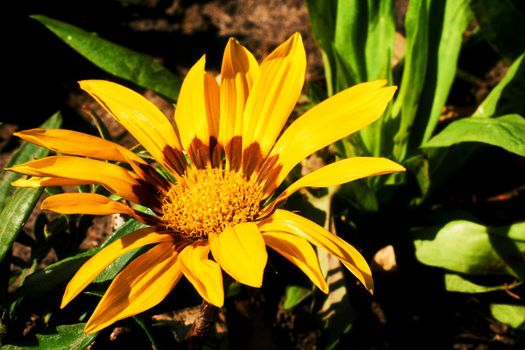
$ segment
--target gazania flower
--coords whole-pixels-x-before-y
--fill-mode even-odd
[[[277,48],[259,65],[251,53],[234,39],[230,39],[224,51],[220,83],[205,70],[205,57],[201,58],[189,71],[182,85],[174,117],[175,128],[158,109],[142,96],[122,86],[106,81],[81,81],[80,86],[93,97],[120,123],[128,130],[157,162],[151,164],[126,148],[106,140],[74,131],[34,129],[16,133],[23,139],[55,151],[57,155],[15,166],[9,169],[33,177],[16,181],[13,185],[23,187],[99,184],[124,200],[120,202],[95,193],[66,193],[47,197],[41,208],[64,214],[108,215],[117,213],[128,214],[149,225],[112,243],[85,263],[67,285],[62,302],[62,308],[85,289],[96,276],[121,255],[141,247],[151,247],[122,270],[112,282],[86,325],[85,332],[95,332],[119,320],[147,310],[162,301],[184,275],[206,301],[219,307],[224,304],[223,271],[247,286],[261,287],[267,258],[267,246],[279,253],[303,271],[317,287],[326,293],[328,289],[312,245],[321,247],[338,258],[369,291],[374,287],[370,269],[360,253],[342,239],[297,214],[279,208],[291,194],[304,187],[320,187],[333,186],[364,177],[405,170],[400,165],[383,158],[356,157],[335,162],[306,175],[280,193],[276,191],[292,168],[310,154],[368,125],[380,116],[394,93],[396,87],[384,87],[386,81],[375,81],[356,85],[324,101],[301,116],[281,132],[299,96],[304,82],[306,60],[301,35],[295,34]],[[153,166],[163,167],[171,176],[162,177]],[[154,214],[139,212],[135,204],[150,208]]]

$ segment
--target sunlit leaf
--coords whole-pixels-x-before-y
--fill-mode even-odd
[[[523,156],[525,156],[525,119],[517,114],[513,114],[495,118],[467,118],[454,121],[438,134],[431,139],[424,147],[445,147],[464,142],[480,142],[500,147],[510,152]]]
[[[525,276],[525,223],[518,223],[510,226],[492,227],[485,226],[469,221],[459,220],[450,222],[442,226],[414,230],[413,234],[416,258],[423,264],[442,268],[460,273],[478,275],[510,275],[523,280]]]
[[[492,316],[500,322],[508,325],[513,328],[520,329],[525,329],[525,306],[521,305],[501,304],[491,304],[490,309]]]
[[[150,89],[173,101],[177,99],[181,83],[181,79],[163,66],[155,62],[150,58],[140,53],[98,37],[96,34],[90,33],[72,25],[41,15],[33,15],[32,17],[40,22],[66,43],[87,59],[103,70],[120,78],[127,80],[147,89]]]
[[[445,286],[446,290],[450,292],[471,293],[484,293],[497,291],[509,289],[511,287],[507,284],[492,286],[488,286],[476,283],[473,282],[457,274],[446,273],[444,277]],[[522,283],[516,283],[511,286],[516,286]]]
[[[290,285],[286,286],[284,298],[284,309],[288,310],[293,308],[299,304],[307,298],[313,293],[313,288],[305,288],[300,286]]]

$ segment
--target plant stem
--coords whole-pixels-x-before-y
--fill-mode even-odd
[[[211,328],[215,323],[218,314],[219,308],[203,300],[200,309],[199,315],[189,332],[186,338],[188,349],[193,350],[201,349],[205,338]]]

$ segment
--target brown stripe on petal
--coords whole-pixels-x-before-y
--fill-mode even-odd
[[[158,188],[147,182],[142,179],[137,179],[138,185],[132,185],[131,190],[138,198],[140,203],[138,203],[151,209],[157,213],[160,213],[162,209],[162,196]]]
[[[209,162],[210,156],[209,152],[210,148],[199,139],[198,138],[194,138],[191,143],[188,149],[188,154],[191,160],[192,165],[193,165],[198,169],[204,169]]]
[[[158,192],[166,193],[170,188],[170,183],[157,172],[151,165],[147,164],[138,163],[133,161],[129,161],[129,163],[136,174],[146,182],[157,188]]]
[[[187,164],[186,159],[182,151],[169,146],[165,146],[162,151],[168,161],[170,166],[178,173],[173,175],[177,178],[176,174],[182,176],[185,172],[187,168]]]
[[[229,165],[229,169],[233,171],[239,171],[242,161],[242,136],[234,136],[228,143],[225,148],[225,152],[227,161]]]
[[[254,172],[258,171],[264,160],[260,145],[256,141],[244,149],[242,159],[242,170],[244,175],[248,178],[250,178]]]
[[[263,192],[265,196],[269,196],[277,187],[277,179],[282,169],[282,165],[279,161],[279,155],[274,155],[267,158],[262,165],[258,173],[258,177],[257,179],[259,183],[263,184]]]
[[[213,168],[222,168],[222,163],[223,165],[222,159],[223,159],[222,155],[224,150],[222,146],[218,143],[217,138],[212,136],[209,141],[210,146],[209,147],[209,155],[211,162],[212,169]]]

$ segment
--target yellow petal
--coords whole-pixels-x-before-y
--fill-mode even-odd
[[[244,284],[254,287],[260,287],[262,284],[263,275],[267,260],[267,254],[264,241],[258,228],[255,223],[250,222],[236,225],[233,227],[227,227],[222,233],[218,234],[213,233],[209,235],[209,240],[214,259],[220,264],[221,268],[238,281]]]
[[[79,82],[80,87],[91,95],[98,102],[121,124],[130,132],[159,163],[172,172],[182,174],[186,166],[180,143],[176,134],[170,123],[158,108],[145,98],[139,94],[123,86],[108,81],[96,80],[86,80]]]
[[[277,209],[273,215],[259,223],[260,232],[275,231],[280,231],[287,232],[307,240],[311,243],[315,245],[323,248],[333,255],[340,259],[343,264],[355,275],[372,294],[373,290],[373,281],[370,268],[364,258],[358,251],[345,241],[311,221],[298,215],[288,211]]]
[[[261,63],[260,76],[254,83],[247,100],[244,113],[243,130],[242,136],[245,153],[252,143],[259,143],[262,159],[268,154],[285,124],[297,101],[303,87],[306,65],[306,57],[300,34],[296,33],[277,48]]]
[[[102,184],[112,192],[128,200],[153,208],[158,208],[160,203],[154,192],[140,182],[136,175],[122,167],[116,165],[101,161],[85,158],[69,156],[53,156],[20,164],[8,169],[20,173],[40,177],[56,177],[78,181],[78,183],[91,184]]]
[[[274,208],[282,204],[291,195],[301,188],[308,187],[325,187],[338,185],[366,177],[380,175],[405,170],[405,168],[398,164],[385,158],[375,157],[353,157],[330,164],[308,174],[298,180],[292,184],[273,201],[270,206],[264,209],[264,212],[272,212]]]
[[[302,270],[310,279],[315,285],[325,293],[328,293],[328,286],[320,269],[319,262],[316,254],[311,245],[304,239],[288,233],[272,231],[272,232],[263,232],[263,238],[267,245],[269,246]]]
[[[94,136],[79,132],[62,129],[47,129],[37,128],[13,133],[24,140],[52,150],[57,153],[61,153],[122,162],[128,162],[129,159],[139,162],[143,162],[141,158],[129,150],[115,143]]]
[[[101,215],[109,215],[119,213],[131,215],[134,215],[134,210],[123,204],[112,200],[105,196],[92,193],[64,193],[48,197],[41,203],[41,209],[46,210],[50,210],[62,214],[78,214]]]
[[[308,111],[289,126],[276,143],[261,170],[259,178],[271,183],[270,187],[274,189],[280,184],[294,166],[307,156],[320,149],[368,125],[380,117],[394,94],[396,87],[383,87],[387,81],[375,81],[360,84],[345,90],[329,98]]]
[[[209,153],[210,137],[217,138],[218,128],[219,100],[219,89],[218,85],[211,75],[207,75],[205,71],[205,56],[203,56],[188,72],[182,84],[175,111],[175,120],[183,148],[187,151],[195,165],[200,168],[204,167],[209,159]]]
[[[222,307],[224,302],[224,295],[222,273],[220,266],[215,262],[208,259],[210,248],[207,242],[200,241],[188,246],[182,250],[179,256],[182,271],[186,277],[195,288],[204,300],[218,307]]]
[[[110,264],[120,256],[128,252],[141,247],[152,244],[166,242],[172,242],[174,237],[170,234],[154,232],[152,228],[144,228],[129,234],[115,241],[103,249],[87,261],[77,272],[67,285],[61,304],[62,309],[74,298]]]
[[[155,306],[164,299],[180,280],[182,273],[177,259],[178,255],[174,243],[160,243],[135,259],[118,274],[111,284],[88,321],[84,330],[87,333],[94,333],[106,327],[119,320],[135,315]]]
[[[226,46],[223,57],[221,72],[220,95],[220,115],[219,142],[225,149],[226,160],[232,169],[239,169],[242,150],[240,142],[234,142],[232,145],[232,138],[237,137],[239,141],[242,131],[243,115],[247,99],[254,82],[258,79],[260,72],[259,66],[253,55],[234,38],[230,38]]]

